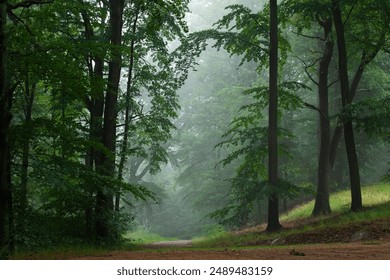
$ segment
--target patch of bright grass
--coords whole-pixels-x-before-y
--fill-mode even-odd
[[[362,193],[363,205],[366,207],[372,207],[376,205],[384,204],[390,202],[390,185],[382,183],[374,185],[366,186],[362,188]],[[331,209],[334,214],[348,212],[350,205],[350,190],[344,190],[331,195],[330,202]],[[314,207],[314,200],[307,203],[296,207],[287,213],[281,216],[281,221],[293,221],[298,219],[307,218],[311,216],[312,211]]]
[[[169,238],[163,237],[155,233],[153,233],[145,229],[140,229],[131,232],[127,232],[123,237],[123,238],[128,240],[132,243],[137,244],[144,244],[158,242],[165,241],[169,241],[176,240],[176,238]]]
[[[224,229],[223,228],[222,226],[217,226],[206,232],[203,236],[197,237],[192,240],[194,245],[197,247],[209,247],[208,244],[213,244],[219,242],[223,242],[224,239],[231,240],[231,238],[232,234]]]
[[[357,213],[349,212],[350,202],[350,190],[342,191],[332,194],[330,199],[332,215],[324,216],[313,220],[310,218],[314,205],[314,201],[298,206],[288,213],[281,216],[281,222],[285,221],[295,221],[299,219],[307,220],[308,223],[304,226],[275,233],[268,233],[260,234],[257,232],[253,232],[238,236],[228,232],[222,232],[218,235],[208,236],[198,239],[194,242],[196,247],[225,247],[248,246],[259,244],[261,240],[271,240],[278,237],[301,233],[309,231],[318,230],[331,227],[339,227],[351,223],[356,223],[383,218],[390,217],[390,184],[378,184],[369,186],[362,188],[363,205],[368,209],[365,211]]]

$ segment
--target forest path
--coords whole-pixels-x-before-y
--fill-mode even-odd
[[[191,240],[175,240],[173,241],[165,241],[152,243],[144,245],[145,248],[159,249],[164,248],[187,248],[192,247],[193,244]]]
[[[99,255],[76,257],[70,259],[105,260],[241,260],[286,260],[290,259],[299,260],[390,260],[390,238],[369,242],[334,243],[322,244],[298,245],[288,245],[272,247],[256,247],[241,249],[230,249],[226,248],[216,249],[182,250],[177,247],[160,247],[156,250],[140,251],[119,251],[109,252]],[[177,242],[162,243],[167,246],[178,245],[184,245],[185,241]],[[155,249],[152,246],[147,248]]]

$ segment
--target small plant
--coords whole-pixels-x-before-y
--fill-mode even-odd
[[[290,252],[290,255],[299,256],[305,256],[306,254],[302,252],[297,251],[294,249],[293,248]]]

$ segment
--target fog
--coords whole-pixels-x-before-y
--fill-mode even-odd
[[[224,161],[236,150],[233,143],[218,144],[232,138],[232,134],[225,134],[232,128],[231,124],[237,116],[248,114],[240,108],[256,101],[252,95],[242,93],[251,88],[266,84],[268,79],[267,66],[260,70],[258,61],[243,61],[243,56],[231,54],[223,48],[213,48],[213,40],[210,40],[207,48],[196,59],[195,71],[191,71],[184,85],[179,91],[179,101],[181,108],[179,116],[174,122],[176,129],[171,140],[164,145],[169,152],[169,163],[161,168],[160,172],[153,175],[147,173],[141,182],[153,188],[158,198],[152,202],[137,202],[128,210],[136,215],[136,226],[165,237],[184,239],[210,234],[223,228],[232,229],[266,222],[267,204],[264,196],[256,198],[245,204],[238,193],[237,180],[246,180],[239,171],[247,155],[243,154],[225,164]],[[285,105],[280,117],[281,135],[279,161],[281,178],[305,189],[302,193],[292,196],[287,195],[281,198],[281,211],[286,211],[301,202],[315,197],[319,149],[319,115],[317,111],[301,104]],[[296,27],[289,26],[283,29],[283,35],[290,44],[290,50],[282,67],[281,80],[298,82],[307,85],[294,92],[303,102],[317,106],[318,100],[315,80],[318,79],[315,60],[321,44],[311,39],[296,34]],[[388,170],[389,147],[380,137],[370,136],[362,129],[356,129],[357,152],[360,165],[361,179],[363,185],[380,181]],[[265,1],[207,1],[197,0],[190,3],[190,11],[186,17],[190,32],[197,32],[215,27],[214,23],[229,12],[225,7],[234,4],[241,4],[256,12],[262,9]],[[331,192],[349,188],[349,175],[344,143],[340,141],[330,185]],[[337,123],[337,115],[340,109],[339,87],[336,76],[337,67],[333,61],[330,68],[332,83],[329,87],[331,126],[333,130]],[[367,72],[361,83],[361,89],[370,88],[373,95],[381,96],[384,87],[372,84],[373,77],[381,70],[388,79],[390,67],[389,61],[380,65],[380,57]],[[262,117],[257,122],[264,127],[267,122],[266,106],[258,108]],[[263,167],[258,167],[259,178],[264,178],[266,173]],[[358,99],[364,100],[370,97],[362,91]],[[313,28],[314,35],[319,32]],[[264,166],[267,158],[263,157]],[[242,189],[249,187],[243,184]]]

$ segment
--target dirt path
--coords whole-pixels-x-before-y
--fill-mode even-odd
[[[143,246],[146,248],[156,249],[171,248],[188,248],[193,246],[192,241],[190,240],[177,240],[173,241],[169,241],[157,242],[145,245]]]
[[[236,250],[228,249],[207,250],[193,249],[178,249],[178,246],[189,246],[188,241],[181,241],[168,244],[166,243],[154,245],[158,247],[152,247],[143,251],[130,251],[126,252],[120,251],[115,251],[104,255],[84,257],[81,259],[100,260],[174,260],[248,260],[252,259],[281,260],[295,259],[296,260],[336,260],[341,259],[348,260],[390,260],[390,239],[386,239],[373,242],[357,242],[337,244],[292,245],[279,246],[263,248],[256,247],[248,249],[248,248]]]
[[[147,245],[139,251],[116,251],[107,253],[102,255],[87,256],[79,259],[136,260],[230,260],[246,259],[285,260],[289,259],[302,260],[316,259],[319,260],[334,260],[343,259],[348,260],[390,260],[390,223],[389,219],[385,218],[379,220],[364,222],[357,224],[350,224],[341,228],[326,228],[314,231],[310,231],[295,235],[290,235],[285,238],[281,238],[278,242],[274,243],[272,239],[255,242],[252,247],[242,247],[242,249],[234,249],[224,248],[224,245],[219,244],[220,249],[204,249],[193,247],[191,240],[184,240],[154,243]],[[237,233],[237,235],[250,233],[246,231]],[[258,228],[253,228],[257,232],[262,230]],[[276,245],[270,246],[271,242]]]

